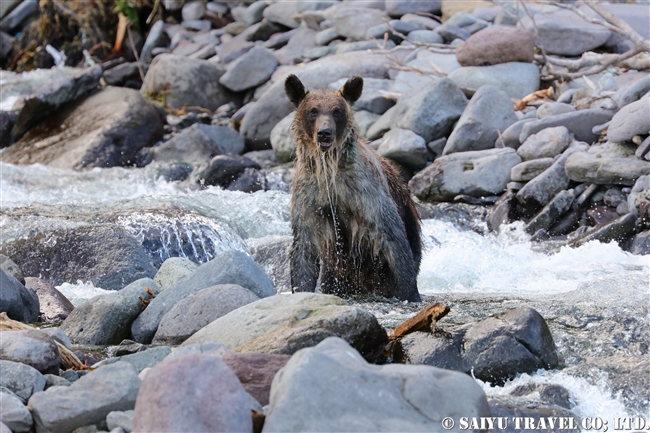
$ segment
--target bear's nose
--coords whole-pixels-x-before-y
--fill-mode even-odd
[[[319,130],[317,134],[319,142],[331,142],[332,136],[332,129],[330,128],[324,128],[326,129]]]

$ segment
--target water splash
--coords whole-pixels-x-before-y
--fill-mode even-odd
[[[65,283],[54,287],[61,292],[75,307],[78,307],[89,299],[99,296],[113,293],[117,293],[116,291],[103,289],[95,286],[91,281],[85,282],[78,280],[76,284],[70,283]]]
[[[532,250],[530,242],[518,223],[497,234],[480,235],[472,231],[461,230],[449,223],[435,220],[424,220],[423,225],[425,248],[418,283],[421,292],[425,294],[444,293],[497,293],[505,295],[534,295],[545,296],[577,289],[580,283],[608,277],[619,278],[621,274],[647,276],[650,268],[650,256],[635,256],[625,252],[615,243],[603,244],[599,242],[590,242],[578,248],[563,247],[557,254],[546,254]]]

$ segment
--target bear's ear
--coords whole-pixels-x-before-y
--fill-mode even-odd
[[[294,106],[297,108],[305,97],[307,93],[301,81],[300,81],[296,75],[290,74],[285,81],[285,92],[287,96]]]
[[[352,104],[358,100],[362,93],[363,87],[363,79],[360,75],[355,75],[348,80],[340,90],[341,95],[351,104]]]

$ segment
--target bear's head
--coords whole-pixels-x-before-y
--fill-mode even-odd
[[[331,90],[323,90],[307,91],[302,83],[293,73],[285,80],[285,91],[289,99],[296,108],[296,117],[294,123],[294,130],[299,138],[298,142],[319,148],[324,152],[333,147],[340,146],[346,139],[354,124],[351,106],[361,95],[363,87],[363,80],[361,76],[356,75],[350,78],[339,91]]]

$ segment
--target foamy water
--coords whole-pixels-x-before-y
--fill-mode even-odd
[[[615,242],[604,244],[596,241],[590,242],[578,248],[562,247],[557,254],[547,254],[532,250],[530,241],[523,231],[523,224],[517,223],[507,226],[498,234],[481,235],[472,231],[461,230],[449,223],[435,220],[425,220],[422,225],[425,242],[425,250],[418,281],[420,290],[423,294],[444,293],[494,293],[516,295],[546,295],[576,290],[581,283],[624,274],[631,275],[648,275],[650,267],[650,256],[636,256],[623,251]]]

